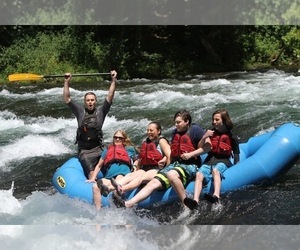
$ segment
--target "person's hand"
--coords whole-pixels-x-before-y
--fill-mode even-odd
[[[204,139],[205,137],[205,139],[209,137],[212,137],[214,135],[214,131],[212,130],[207,130],[203,136]]]
[[[111,76],[112,80],[116,80],[117,76],[117,72],[114,70],[113,70],[109,73],[111,73]]]
[[[189,160],[192,156],[192,154],[190,153],[183,153],[180,157],[184,160]]]
[[[163,159],[159,161],[158,164],[159,169],[162,169],[166,164],[166,160]]]
[[[69,83],[71,79],[72,76],[71,73],[65,73],[65,82]]]

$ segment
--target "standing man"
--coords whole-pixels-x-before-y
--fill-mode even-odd
[[[75,101],[71,99],[70,94],[69,86],[71,78],[71,74],[66,72],[65,76],[63,94],[65,103],[67,104],[77,119],[78,126],[77,131],[76,139],[76,143],[78,143],[78,156],[87,178],[91,176],[103,150],[104,146],[103,141],[103,137],[102,128],[105,118],[109,111],[111,106],[115,91],[117,76],[117,72],[113,70],[109,73],[111,73],[111,82],[108,93],[104,101],[100,106],[96,107],[97,102],[97,98],[94,92],[87,92],[84,96],[84,107],[80,105]]]

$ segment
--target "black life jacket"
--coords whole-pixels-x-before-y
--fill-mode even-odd
[[[177,129],[173,135],[171,146],[171,156],[172,162],[177,161],[181,163],[188,164],[194,164],[199,165],[201,162],[199,158],[197,157],[190,158],[189,160],[183,160],[180,156],[184,153],[188,153],[193,151],[196,150],[197,146],[193,144],[192,140],[190,136],[190,127],[184,134],[180,133],[177,132]]]
[[[142,168],[157,168],[158,166],[158,162],[164,157],[162,153],[159,151],[157,147],[158,147],[160,139],[164,137],[160,137],[156,140],[152,141],[151,142],[148,138],[142,143],[139,155],[140,155],[141,163]]]
[[[103,136],[102,129],[98,127],[100,126],[97,124],[99,124],[97,116],[97,112],[96,110],[91,114],[86,111],[84,118],[81,122],[80,125],[77,130],[76,143],[78,143],[78,149],[91,149],[95,147],[99,146],[103,149]]]
[[[107,150],[107,152],[104,161],[104,167],[107,168],[112,164],[115,163],[119,163],[127,165],[130,167],[131,167],[131,160],[128,153],[123,145],[110,145]]]

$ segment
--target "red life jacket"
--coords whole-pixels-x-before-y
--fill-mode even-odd
[[[214,155],[226,157],[230,157],[232,152],[232,148],[231,137],[227,134],[220,134],[215,131],[214,135],[209,139],[211,139],[212,147],[211,153]]]
[[[146,140],[142,143],[139,156],[140,154],[141,163],[142,167],[157,167],[158,165],[158,163],[163,157],[162,153],[157,149],[157,148],[159,144],[159,140],[163,137],[161,137],[154,141],[149,141],[149,139]]]
[[[194,146],[189,134],[189,129],[185,134],[181,135],[180,135],[177,131],[173,137],[171,145],[171,156],[172,162],[177,161],[182,162],[186,164],[196,164],[198,165],[200,161],[196,158],[198,157],[194,157],[186,161],[182,160],[180,156],[184,153],[188,153],[193,151],[196,150],[195,146]]]
[[[119,146],[114,145],[110,145],[107,150],[107,151],[104,162],[104,167],[110,167],[108,166],[114,163],[120,163],[125,164],[129,166],[131,166],[131,160],[124,146],[118,145]]]

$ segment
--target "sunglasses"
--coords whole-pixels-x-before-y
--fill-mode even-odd
[[[113,139],[117,140],[117,139],[121,140],[125,140],[125,138],[124,137],[114,136],[113,135]]]

